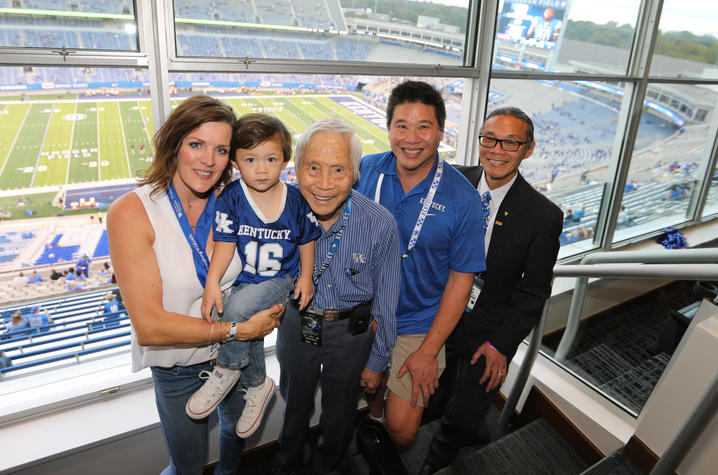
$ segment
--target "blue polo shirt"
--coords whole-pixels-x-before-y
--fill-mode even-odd
[[[481,204],[479,195],[469,181],[453,167],[447,163],[417,242],[408,257],[402,258],[400,295],[397,310],[398,334],[427,334],[440,303],[450,270],[465,273],[475,273],[485,270],[485,264]],[[408,243],[433,179],[439,158],[438,153],[433,167],[426,178],[405,195],[396,172],[396,156],[391,152],[364,156],[360,166],[360,179],[355,188],[371,199],[375,199],[379,180],[383,173],[378,201],[392,213],[398,224],[400,248],[402,255],[406,254]]]

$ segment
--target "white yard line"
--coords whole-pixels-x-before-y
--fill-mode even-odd
[[[132,175],[132,171],[126,145],[126,137],[124,132],[124,128],[122,118],[122,113],[119,106],[119,103],[117,103],[117,107],[119,120],[122,134],[122,143],[123,147],[127,165],[128,174]]]
[[[37,169],[39,165],[39,162],[41,158],[43,149],[48,131],[54,114],[54,103],[52,108],[51,106],[45,130],[41,141],[35,164],[33,168],[33,171],[30,184],[30,188],[34,186],[34,181],[37,173]]]
[[[70,154],[67,161],[66,170],[66,177],[63,184],[68,182],[70,170],[71,163],[73,159],[72,154],[73,147],[74,141],[74,133],[75,125],[77,121],[72,119],[72,127],[70,139]],[[77,114],[78,110],[78,106],[79,105],[75,104],[74,114]]]
[[[100,171],[101,161],[101,156],[100,151],[101,153],[100,138],[100,104],[97,100],[95,109],[96,109],[97,136],[96,140],[97,146],[97,161],[98,177],[98,181],[101,181]]]
[[[14,148],[16,142],[21,131],[24,127],[25,122],[27,118],[32,107],[29,103],[25,115],[20,125],[17,130],[16,134],[13,140],[8,149],[8,153],[4,162],[0,170],[0,176],[2,175],[7,164],[10,160],[10,154]]]

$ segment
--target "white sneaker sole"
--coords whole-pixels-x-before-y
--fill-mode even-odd
[[[271,400],[274,395],[276,391],[276,386],[273,379],[269,378],[271,385],[271,389],[268,393],[260,408],[260,411],[258,416],[252,425],[244,432],[240,432],[238,425],[234,428],[238,437],[243,438],[248,438],[259,428],[269,401]]]

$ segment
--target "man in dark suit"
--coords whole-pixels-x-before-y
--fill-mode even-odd
[[[477,275],[469,306],[450,338],[447,349],[447,378],[452,378],[451,384],[439,384],[452,387],[450,398],[442,417],[440,430],[433,439],[422,473],[431,473],[451,463],[460,447],[474,442],[491,403],[505,379],[508,366],[519,345],[539,320],[545,300],[550,296],[552,272],[557,256],[563,217],[560,208],[531,187],[517,171],[521,162],[532,154],[535,146],[532,120],[522,111],[511,106],[492,111],[487,117],[479,135],[481,166],[457,167],[479,191],[484,209],[486,257],[487,270]],[[449,350],[453,348],[455,371],[449,375]]]

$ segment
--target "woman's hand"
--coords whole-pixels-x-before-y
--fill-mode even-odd
[[[262,338],[272,332],[275,328],[279,326],[281,316],[285,309],[284,305],[277,304],[267,309],[255,313],[242,327],[242,332],[238,331],[235,339],[240,340],[249,340]]]

